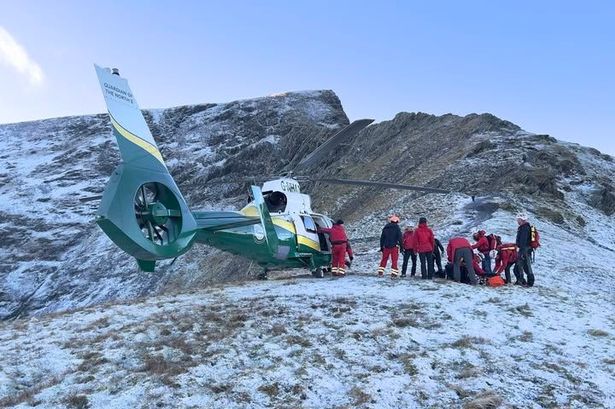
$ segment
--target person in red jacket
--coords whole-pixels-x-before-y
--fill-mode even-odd
[[[337,276],[345,276],[346,272],[345,256],[347,252],[352,263],[353,257],[352,250],[343,225],[344,221],[340,219],[335,222],[331,228],[319,228],[318,233],[325,233],[329,234],[329,238],[332,246],[332,275]]]
[[[505,270],[506,283],[509,284],[511,283],[511,278],[510,269],[513,268],[513,271],[518,282],[521,282],[517,271],[515,265],[518,259],[517,252],[516,243],[505,243],[497,247],[497,252],[495,268],[495,273],[500,274]]]
[[[432,279],[434,275],[433,254],[435,244],[435,240],[433,232],[427,225],[427,220],[424,216],[419,219],[419,224],[417,228],[414,232],[414,249],[416,253],[418,253],[421,265],[421,279]]]
[[[461,265],[464,261],[468,272],[468,280],[470,284],[475,285],[478,281],[475,272],[474,273],[472,246],[468,240],[462,237],[454,237],[449,240],[447,248],[447,257],[449,262],[453,264],[454,278],[456,282],[461,282]]]
[[[407,225],[404,232],[402,237],[403,243],[403,261],[401,277],[406,277],[407,268],[409,259],[413,260],[412,261],[411,272],[411,277],[414,277],[416,273],[416,263],[417,259],[416,254],[414,251],[414,229],[412,225]]]
[[[482,268],[488,276],[492,274],[491,263],[490,251],[495,248],[491,248],[490,244],[485,231],[481,230],[473,234],[473,238],[476,242],[472,247],[472,249],[477,249],[481,253],[482,257]]]

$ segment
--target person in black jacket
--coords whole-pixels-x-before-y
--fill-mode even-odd
[[[521,213],[517,215],[518,230],[516,237],[516,245],[519,250],[516,265],[516,269],[518,272],[519,280],[515,283],[521,285],[533,286],[534,282],[534,276],[531,264],[531,257],[532,249],[530,245],[531,239],[531,227],[527,219],[528,219],[527,215]],[[527,281],[524,279],[524,272],[527,277]]]
[[[380,251],[382,252],[382,256],[378,271],[378,276],[383,276],[389,257],[391,258],[391,277],[394,278],[399,276],[398,262],[399,250],[403,248],[402,233],[399,224],[399,217],[393,215],[389,217],[389,223],[383,228],[380,239]]]
[[[440,241],[436,238],[435,239],[435,244],[433,253],[434,255],[434,261],[437,268],[436,276],[441,278],[445,278],[445,273],[443,267],[442,269],[442,264],[441,260],[444,249]]]

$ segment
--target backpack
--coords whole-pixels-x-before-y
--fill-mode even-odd
[[[535,226],[532,225],[530,228],[530,246],[532,249],[536,249],[541,246],[540,245],[540,235],[538,231]]]
[[[505,285],[505,282],[500,275],[496,275],[486,279],[486,285],[490,287],[499,287]]]
[[[502,244],[500,236],[494,234],[490,234],[486,236],[489,244],[489,250],[495,250],[498,246]]]

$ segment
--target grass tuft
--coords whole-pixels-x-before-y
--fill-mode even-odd
[[[66,407],[77,409],[86,409],[90,407],[89,401],[87,396],[85,395],[71,395],[64,400],[64,403],[68,406]]]
[[[463,405],[463,409],[496,409],[502,404],[503,400],[501,396],[494,391],[490,390],[487,390],[480,393],[471,400],[467,402]]]
[[[588,329],[588,334],[595,337],[606,337],[610,335],[609,333],[603,330],[599,329],[590,329],[589,331]]]
[[[450,346],[457,349],[473,348],[477,345],[480,345],[490,343],[487,339],[480,337],[463,336],[463,337],[452,343]]]

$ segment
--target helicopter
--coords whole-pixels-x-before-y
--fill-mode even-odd
[[[121,77],[118,69],[104,68],[94,65],[108,111],[113,133],[120,151],[121,162],[112,173],[103,193],[95,221],[112,242],[125,252],[136,259],[139,268],[145,272],[154,272],[157,261],[168,259],[176,260],[196,243],[205,244],[252,260],[262,268],[261,278],[266,278],[266,273],[271,270],[302,268],[310,270],[315,277],[322,277],[331,262],[331,243],[318,229],[331,227],[334,221],[324,214],[312,210],[310,196],[301,192],[299,180],[362,186],[375,186],[438,193],[450,193],[442,189],[364,180],[282,176],[265,182],[261,187],[254,185],[250,187],[250,202],[239,211],[194,211],[190,209],[168,169],[126,79]],[[315,165],[330,151],[372,123],[372,119],[361,119],[353,122],[335,134],[302,160],[297,167],[305,167]]]

